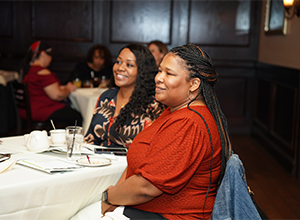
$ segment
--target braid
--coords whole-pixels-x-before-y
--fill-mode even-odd
[[[217,126],[221,142],[222,150],[221,172],[219,181],[220,183],[224,175],[226,163],[231,153],[231,145],[227,130],[228,128],[227,124],[227,120],[225,116],[222,111],[215,92],[214,86],[217,81],[218,77],[217,73],[211,60],[209,55],[203,50],[202,50],[197,46],[191,44],[180,47],[173,48],[169,51],[180,57],[186,62],[187,69],[190,71],[189,79],[196,78],[200,78],[201,81],[199,94],[193,99],[190,103],[196,99],[201,93],[214,119]]]

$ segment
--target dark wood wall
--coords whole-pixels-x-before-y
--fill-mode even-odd
[[[250,131],[253,107],[253,95],[251,91],[254,84],[255,66],[257,52],[260,10],[260,1],[174,1],[170,0],[156,1],[98,1],[0,1],[0,19],[3,23],[0,27],[0,69],[18,70],[21,60],[31,43],[36,40],[43,40],[53,47],[54,51],[53,61],[50,68],[57,73],[63,83],[77,62],[85,58],[88,48],[97,43],[105,44],[111,51],[113,56],[117,55],[121,47],[128,43],[135,42],[145,44],[150,41],[157,39],[166,43],[169,49],[179,45],[190,43],[197,44],[211,55],[220,76],[216,88],[221,104],[229,122],[229,127],[232,132],[245,133]]]
[[[0,69],[18,71],[21,60],[31,43],[36,40],[43,40],[53,47],[54,51],[53,61],[50,68],[55,72],[63,83],[77,62],[84,60],[88,49],[95,44],[105,44],[115,57],[122,46],[133,42],[145,44],[155,39],[163,41],[170,49],[176,46],[191,43],[198,45],[210,54],[219,74],[219,81],[216,87],[219,100],[224,112],[228,119],[230,133],[248,133],[253,132],[265,142],[268,149],[288,169],[295,175],[300,177],[300,152],[299,129],[300,119],[299,70],[295,70],[257,63],[257,53],[260,22],[261,1],[200,1],[196,0],[184,1],[167,0],[157,1],[99,1],[19,1],[0,1]],[[1,101],[0,113],[5,116],[8,111],[2,109],[12,103]],[[7,96],[8,92],[4,87],[0,85],[1,97]],[[0,133],[6,129],[2,119]],[[5,117],[5,122],[11,126],[11,122]]]
[[[300,71],[298,70],[276,66],[263,64],[259,64],[257,70],[255,93],[255,107],[252,130],[255,135],[260,138],[265,145],[264,146],[280,161],[282,165],[294,175],[300,178],[300,129]]]

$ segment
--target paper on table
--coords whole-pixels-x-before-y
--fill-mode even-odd
[[[17,164],[23,165],[28,167],[42,171],[50,174],[58,172],[64,172],[77,170],[78,169],[83,167],[68,162],[63,160],[57,159],[21,159],[17,161]]]

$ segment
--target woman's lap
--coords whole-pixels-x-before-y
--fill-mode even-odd
[[[88,206],[81,210],[72,217],[71,220],[94,220],[98,219],[105,220],[128,220],[130,219],[123,215],[124,207],[125,206],[120,206],[116,208],[113,212],[107,212],[104,217],[102,217],[101,210],[101,202],[97,202]]]

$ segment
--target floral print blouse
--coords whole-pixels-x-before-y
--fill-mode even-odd
[[[134,116],[126,119],[126,121],[121,127],[118,133],[116,130],[116,126],[114,126],[114,121],[116,117],[113,117],[115,109],[118,90],[118,88],[114,88],[106,91],[99,97],[97,104],[94,110],[94,114],[91,121],[89,128],[85,136],[85,142],[101,146],[112,147],[124,147],[128,148],[132,142],[135,136],[144,129],[150,126],[153,122],[150,117],[148,113],[151,112],[155,112],[156,118],[162,113],[163,109],[160,108],[157,102],[153,98],[153,101],[145,113],[140,116]]]

